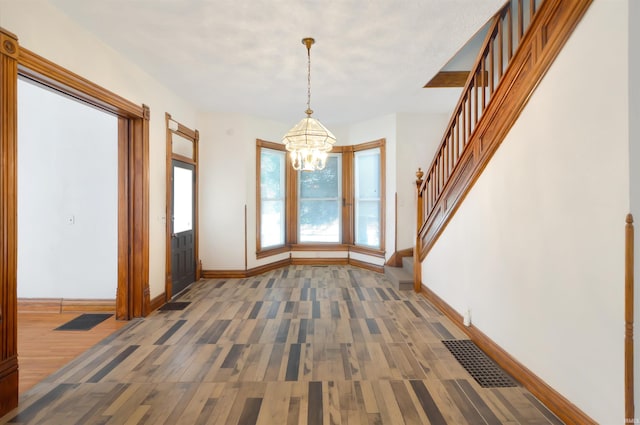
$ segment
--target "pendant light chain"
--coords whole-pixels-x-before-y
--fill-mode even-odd
[[[310,117],[313,112],[310,107],[311,89],[311,81],[310,77],[311,69],[310,50],[312,42],[305,42],[306,48],[307,46],[308,58],[308,76],[307,80],[308,84],[307,97],[307,109],[306,114]]]

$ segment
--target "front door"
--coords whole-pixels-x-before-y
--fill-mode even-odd
[[[172,296],[177,295],[195,280],[196,265],[194,239],[194,207],[195,169],[194,165],[185,163],[177,160],[172,160],[172,213],[171,217],[172,229],[171,248]]]

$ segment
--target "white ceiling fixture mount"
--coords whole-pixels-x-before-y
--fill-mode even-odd
[[[290,154],[294,170],[310,171],[321,170],[325,168],[327,156],[331,150],[336,141],[336,137],[317,120],[311,117],[313,111],[310,107],[311,88],[310,79],[310,50],[315,41],[314,39],[309,37],[302,39],[302,43],[307,47],[308,62],[307,77],[307,108],[305,112],[307,116],[303,119],[290,130],[287,133],[282,140]]]

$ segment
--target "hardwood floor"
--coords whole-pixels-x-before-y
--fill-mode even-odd
[[[316,267],[290,266],[254,278],[199,281],[177,301],[189,303],[184,310],[157,311],[145,319],[134,320],[22,395],[19,408],[0,419],[0,424],[349,424],[556,424],[562,423],[522,387],[482,388],[443,345],[442,340],[465,339],[464,335],[420,295],[393,290],[383,274],[345,266]]]
[[[19,390],[21,394],[25,392],[54,372],[62,367],[94,345],[127,324],[127,322],[119,322],[112,317],[99,324],[89,331],[56,331],[55,328],[79,316],[80,313],[34,313],[18,313],[18,345],[19,367]]]

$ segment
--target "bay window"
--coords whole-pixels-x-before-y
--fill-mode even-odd
[[[298,249],[307,250],[349,250],[376,256],[384,256],[384,223],[385,193],[384,182],[385,140],[381,139],[373,142],[350,146],[335,146],[327,159],[326,167],[319,171],[294,171],[283,144],[257,140],[256,150],[257,254],[259,258],[279,252]]]

